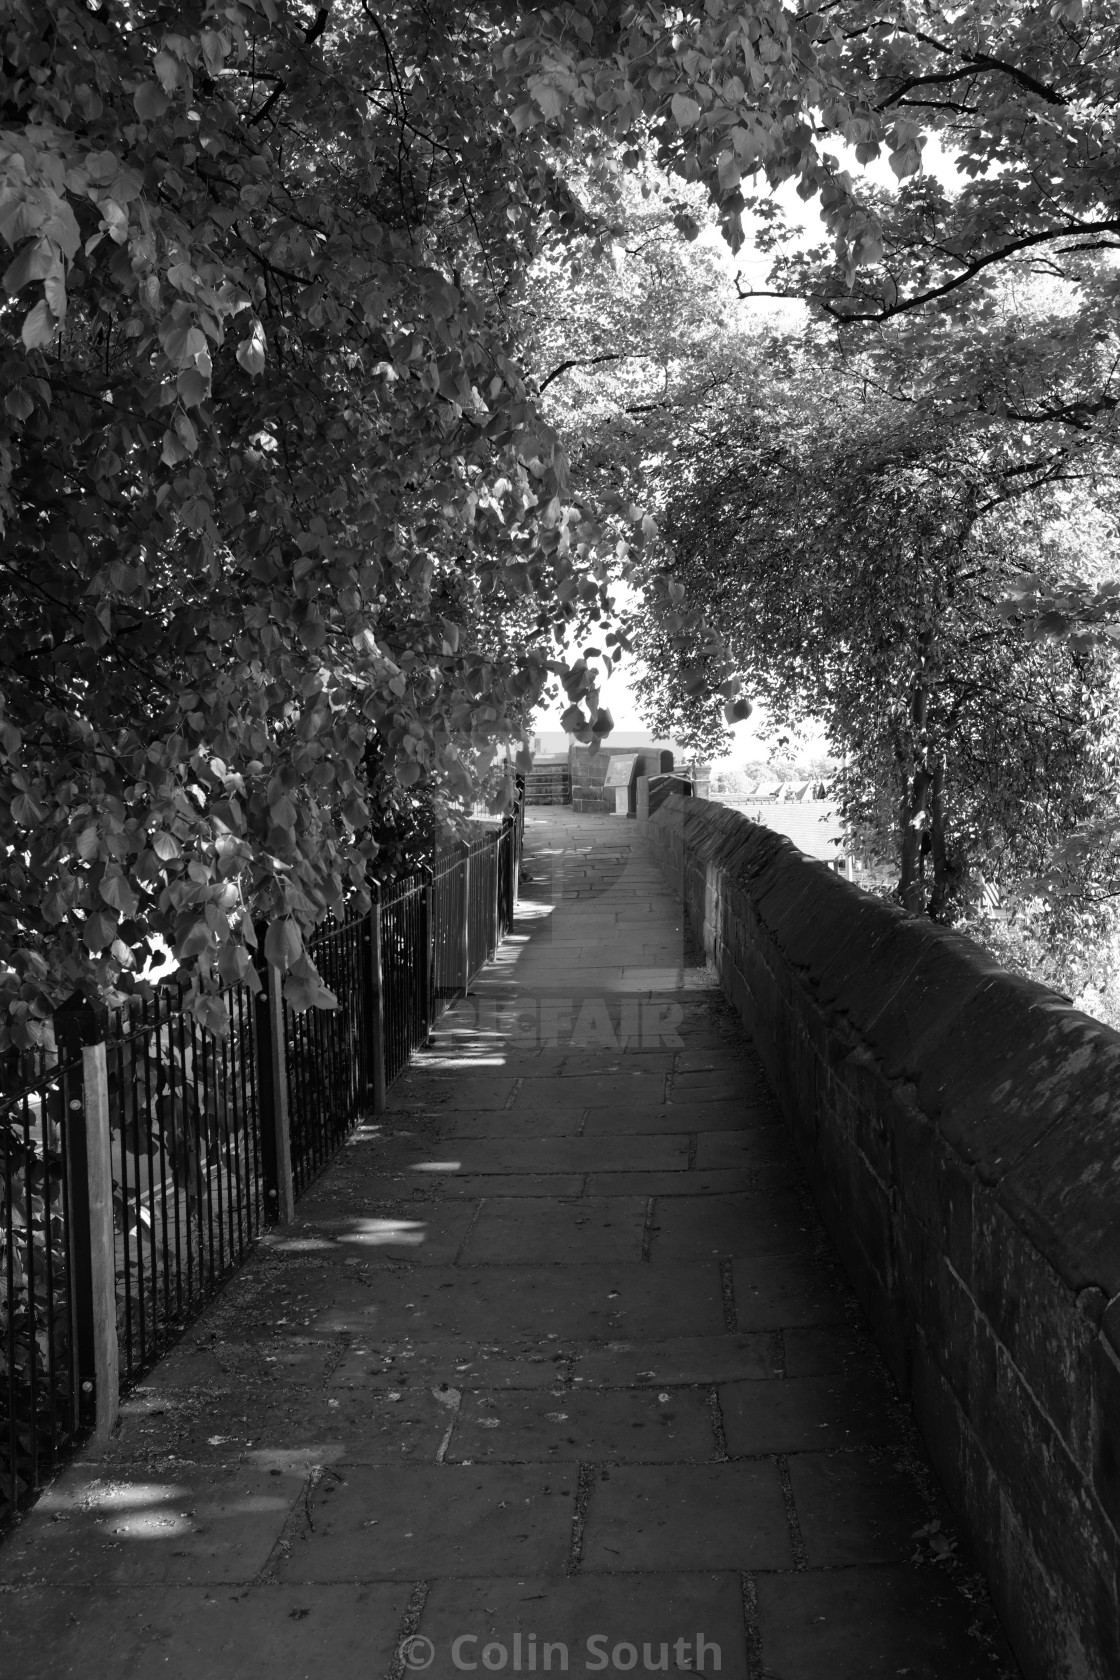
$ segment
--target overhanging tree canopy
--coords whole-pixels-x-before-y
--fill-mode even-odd
[[[966,424],[906,426],[889,402],[862,402],[817,365],[791,390],[767,391],[763,373],[711,427],[692,458],[674,470],[665,517],[666,553],[651,565],[651,603],[664,600],[666,579],[679,579],[706,604],[707,624],[722,633],[776,722],[821,721],[842,764],[836,784],[846,821],[899,866],[899,896],[910,908],[951,920],[972,895],[971,870],[1011,887],[1041,870],[1068,831],[1114,810],[1116,689],[1112,663],[1098,648],[1032,637],[1002,609],[1007,579],[1021,568],[1025,551],[1056,576],[1070,550],[1083,553],[1091,535],[1082,526],[1087,507],[1065,488],[1029,499],[1005,493],[1000,452],[1006,442]],[[679,651],[667,635],[662,658],[651,658],[644,688],[651,707],[702,721],[709,711],[703,647],[693,642]],[[1116,872],[1116,860],[1097,855],[1092,864]]]
[[[268,3],[180,9],[165,20],[126,6],[97,8],[59,2],[9,11],[0,160],[0,232],[13,254],[4,279],[1,460],[3,721],[0,738],[8,782],[0,827],[9,862],[0,910],[0,954],[10,962],[3,1027],[25,1042],[53,1001],[76,983],[104,986],[126,975],[158,935],[204,987],[248,976],[255,920],[298,1005],[326,1000],[303,949],[303,932],[350,894],[361,904],[378,852],[378,805],[413,796],[451,808],[483,789],[496,744],[518,736],[546,677],[551,627],[600,610],[606,570],[581,508],[564,503],[564,451],[531,399],[502,300],[510,272],[545,240],[584,231],[563,182],[508,120],[516,89],[492,69],[509,17],[436,8],[285,10]]]
[[[943,127],[977,173],[978,197],[954,199],[935,222],[938,262],[959,265],[1047,206],[1018,204],[1015,147],[1055,172],[1065,147],[1065,217],[1091,218],[1107,183],[1106,84],[1077,78],[1077,51],[1105,46],[1113,12],[1039,11],[1016,33],[1012,6],[974,6],[936,20],[952,51],[904,6],[790,9],[779,0],[526,6],[205,0],[161,14],[127,3],[14,0],[4,19],[0,124],[0,235],[10,251],[1,321],[0,518],[4,519],[1,839],[11,864],[0,916],[0,957],[9,963],[3,1028],[22,1043],[63,990],[118,982],[153,935],[164,937],[200,987],[248,974],[252,920],[262,918],[296,1003],[322,999],[302,938],[323,912],[364,891],[387,803],[455,807],[483,784],[498,741],[517,736],[548,675],[553,633],[603,612],[612,551],[642,512],[570,498],[563,442],[542,420],[511,300],[515,278],[541,250],[604,246],[610,217],[585,211],[570,185],[573,166],[605,185],[614,162],[650,156],[707,192],[732,243],[739,240],[753,182],[792,180],[822,201],[845,276],[875,267],[911,207],[865,205],[826,149],[837,137],[912,174],[922,127]],[[968,98],[954,130],[942,109],[898,110],[948,64]],[[594,698],[591,668],[551,660],[573,703]],[[689,632],[700,610],[669,592],[678,626]],[[1101,298],[1105,268],[1088,252],[1077,256]],[[1057,85],[1047,51],[1070,85],[1062,105],[1039,90]],[[1101,147],[1101,167],[1077,162],[1086,137]]]

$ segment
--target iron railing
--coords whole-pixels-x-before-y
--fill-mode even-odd
[[[448,1002],[465,991],[513,921],[522,840],[521,813],[434,854],[432,866],[379,889],[371,914],[325,924],[309,947],[317,970],[338,1001],[335,1009],[298,1011],[282,999],[282,975],[263,964],[258,988],[244,985],[222,993],[230,1024],[225,1035],[201,1026],[174,985],[98,1016],[79,1003],[55,1014],[55,1046],[11,1057],[0,1073],[0,1522],[30,1499],[81,1431],[116,1409],[116,1371],[125,1382],[139,1378],[242,1260],[267,1222],[281,1218],[363,1114],[376,1110]]]
[[[167,986],[149,1000],[130,1000],[110,1016],[105,1040],[116,1224],[118,1318],[121,1372],[126,1379],[138,1377],[208,1299],[231,1269],[240,1264],[263,1225],[265,1204],[259,1121],[258,1050],[253,1004],[247,987],[224,993],[230,1024],[225,1037],[206,1030],[184,1008],[181,990]]]
[[[379,904],[382,1023],[385,1085],[391,1085],[407,1064],[414,1048],[425,1041],[430,1026],[431,994],[430,938],[427,931],[432,913],[432,888],[428,871],[400,879],[384,890]]]
[[[341,923],[329,922],[308,947],[323,982],[337,998],[337,1009],[297,1011],[284,1004],[292,1177],[298,1195],[331,1158],[366,1106],[371,1081],[372,1001],[370,920],[364,915]]]
[[[83,1161],[73,1159],[80,1146],[65,1122],[73,1104],[81,1108],[82,1067],[80,1058],[62,1060],[48,1051],[31,1051],[14,1058],[7,1071],[13,1090],[0,1100],[0,1266],[4,1295],[0,1316],[0,1511],[32,1497],[85,1420],[78,1355],[82,1325],[76,1297],[80,1292],[69,1235],[81,1222],[81,1211],[74,1206],[75,1179],[80,1190]]]
[[[445,1007],[450,1000],[464,991],[469,981],[464,959],[466,918],[469,889],[469,880],[465,866],[468,850],[465,845],[453,845],[436,852],[431,869],[432,913],[432,983],[433,1017]]]

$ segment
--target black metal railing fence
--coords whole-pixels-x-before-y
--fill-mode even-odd
[[[402,878],[383,891],[379,907],[382,1017],[382,1039],[384,1046],[384,1080],[388,1088],[408,1064],[413,1048],[426,1040],[430,1022],[431,963],[426,958],[432,941],[427,932],[432,910],[432,892],[429,871]]]
[[[258,1045],[249,989],[240,986],[223,993],[231,1024],[223,1037],[205,1029],[185,1008],[181,987],[168,986],[149,1000],[131,1000],[109,1014],[105,1042],[116,1231],[118,1319],[121,1372],[127,1380],[142,1373],[212,1294],[230,1270],[241,1262],[264,1223],[264,1186],[259,1123]]]
[[[83,1402],[77,1355],[80,1328],[74,1295],[80,1290],[68,1237],[72,1228],[71,1179],[82,1164],[71,1159],[80,1147],[79,1130],[64,1123],[73,1103],[81,1107],[81,1062],[36,1049],[8,1061],[9,1094],[0,1099],[0,1266],[4,1295],[0,1318],[0,1506],[26,1501],[54,1468],[63,1449],[78,1432],[90,1407]]]
[[[513,921],[523,833],[520,812],[436,853],[430,867],[379,888],[371,913],[324,924],[309,947],[320,975],[337,999],[336,1009],[299,1011],[282,999],[282,976],[262,965],[257,992],[244,985],[223,993],[230,1029],[223,1035],[199,1024],[175,985],[97,1016],[84,1004],[58,1011],[54,1047],[11,1056],[0,1077],[0,1523],[31,1498],[75,1438],[115,1414],[117,1370],[124,1383],[139,1378],[242,1260],[267,1223],[286,1217],[292,1201],[325,1166],[359,1117],[377,1109],[442,1010],[468,987]]]
[[[284,1005],[291,1164],[295,1194],[299,1194],[328,1162],[366,1106],[371,1079],[371,1045],[374,1027],[371,1017],[372,986],[369,972],[371,936],[369,918],[364,915],[341,923],[329,922],[310,943],[310,953],[322,979],[339,1003],[335,1010],[297,1010]]]

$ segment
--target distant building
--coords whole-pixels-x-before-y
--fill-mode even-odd
[[[673,752],[678,762],[687,756],[673,740],[657,738],[648,731],[616,730],[603,739],[602,747],[614,751],[620,750],[665,749]],[[530,749],[535,757],[559,757],[567,754],[571,746],[578,745],[570,734],[557,730],[541,730],[530,735]]]

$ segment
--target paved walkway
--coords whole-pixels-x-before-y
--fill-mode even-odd
[[[1005,1673],[985,1598],[959,1558],[947,1517],[820,1230],[757,1063],[703,969],[689,967],[676,908],[631,822],[530,812],[527,887],[515,930],[471,999],[444,1018],[434,1046],[396,1086],[387,1124],[363,1128],[300,1204],[297,1225],[269,1240],[130,1402],[109,1457],[72,1465],[0,1553],[0,1642],[5,1672],[20,1679],[373,1680],[404,1673],[399,1644],[432,1675],[685,1670],[739,1680],[977,1680]]]

